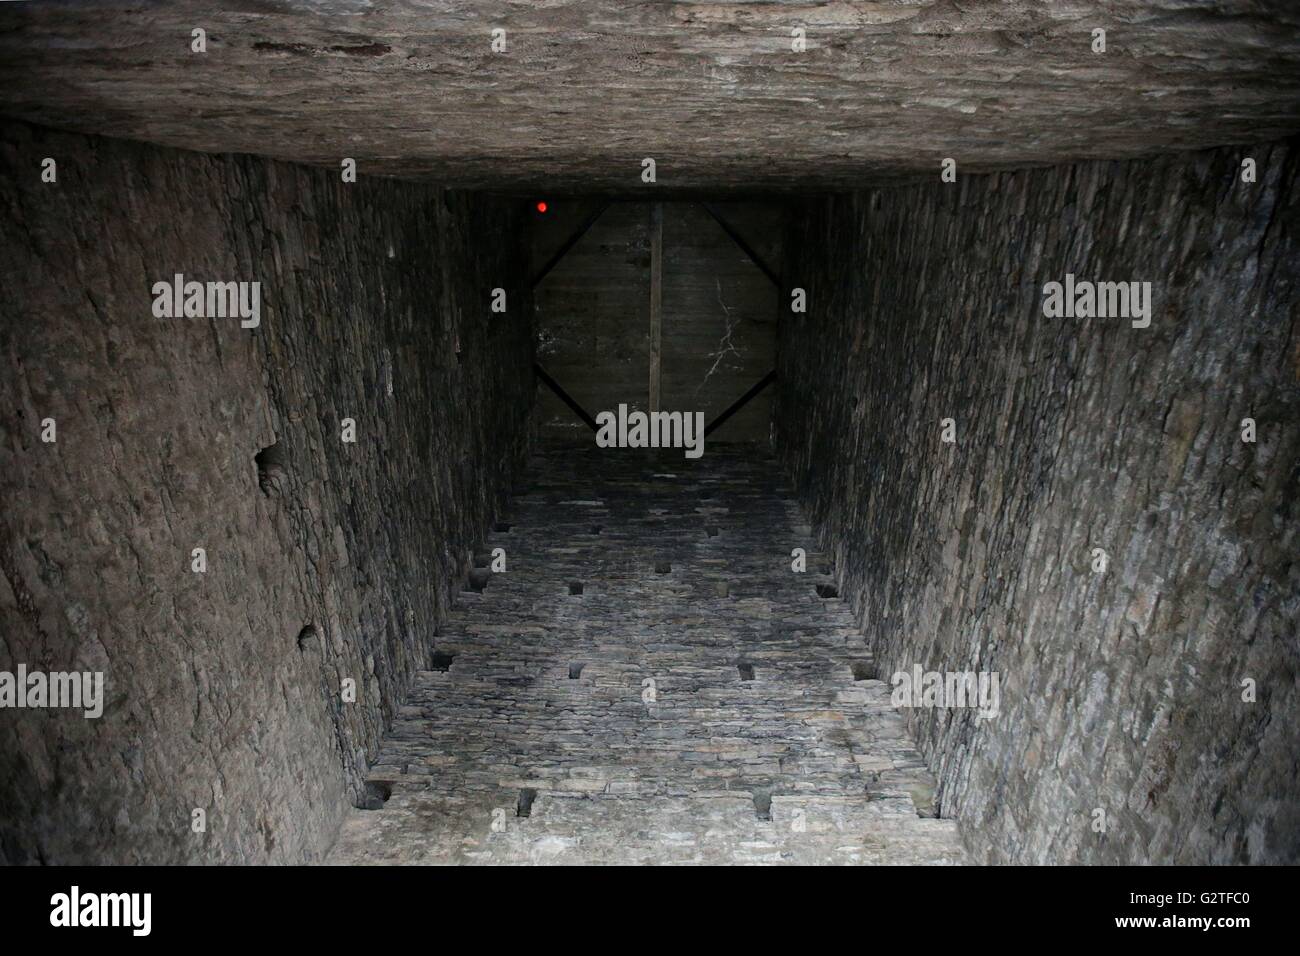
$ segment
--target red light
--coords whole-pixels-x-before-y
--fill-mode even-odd
[[[545,213],[549,207],[546,202],[543,201],[536,204],[537,211],[540,213]]]

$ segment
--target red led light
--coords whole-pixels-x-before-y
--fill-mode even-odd
[[[549,207],[546,202],[543,201],[536,204],[537,211],[540,213],[545,213]]]

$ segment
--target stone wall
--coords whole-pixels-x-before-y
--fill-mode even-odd
[[[514,207],[383,179],[344,185],[339,174],[244,157],[205,156],[8,124],[0,128],[5,308],[0,334],[0,498],[0,666],[105,672],[107,704],[99,720],[59,710],[0,710],[0,860],[7,862],[287,862],[320,859],[346,806],[367,801],[361,777],[415,670],[427,666],[437,623],[522,460],[532,384],[531,312]],[[261,282],[261,325],[247,330],[234,318],[154,318],[151,286],[176,272],[193,279]],[[488,311],[493,287],[507,288],[509,313]],[[57,183],[41,182],[42,158],[57,159]],[[207,572],[192,571],[192,550],[206,549]],[[40,440],[45,418],[56,419],[56,443]],[[356,443],[341,441],[344,418],[356,420]],[[356,681],[356,703],[342,702],[343,679]],[[206,833],[191,831],[194,809],[206,812]]]
[[[986,171],[1091,158],[1127,157],[1300,133],[1300,6],[1288,0],[1059,0],[891,0],[887,2],[554,0],[484,4],[421,0],[100,1],[0,3],[0,114],[190,149],[260,153],[307,163],[344,155],[365,157],[371,170],[489,188],[524,182],[548,191],[641,191],[641,158],[655,158],[658,189],[803,190],[858,183],[863,175],[928,172],[959,146],[964,165]],[[206,29],[206,53],[189,52],[194,28]],[[487,46],[496,27],[507,31],[500,54]],[[1106,53],[1094,52],[1092,31],[1106,28]]]
[[[808,289],[810,311],[784,317],[779,344],[779,443],[876,655],[883,680],[902,670],[996,671],[1001,682],[1000,716],[984,720],[970,710],[912,709],[909,722],[940,779],[940,811],[960,818],[971,851],[988,861],[1259,863],[1300,860],[1300,731],[1296,727],[1300,435],[1300,320],[1296,284],[1296,151],[1293,143],[1129,163],[1096,163],[847,194],[814,203],[792,225],[787,283]],[[1149,329],[1122,319],[1045,319],[1042,286],[1069,273],[1081,279],[1152,281],[1155,312]],[[1259,182],[1241,182],[1242,158],[1257,160]],[[940,421],[954,418],[955,444],[943,444]],[[1246,417],[1257,420],[1257,442],[1241,440]],[[1092,570],[1097,547],[1109,557],[1104,574]],[[1255,681],[1257,700],[1243,702],[1246,678]]]

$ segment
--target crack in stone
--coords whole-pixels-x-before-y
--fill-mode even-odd
[[[697,388],[694,393],[697,398],[710,379],[718,369],[724,358],[729,354],[735,354],[739,359],[740,353],[732,340],[733,333],[740,320],[738,318],[733,320],[731,312],[723,300],[720,280],[715,280],[717,291],[717,300],[723,310],[726,321],[726,329],[720,341],[720,347],[718,351],[709,353],[706,357],[714,357],[714,362]]]

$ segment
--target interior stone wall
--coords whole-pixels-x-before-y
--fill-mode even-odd
[[[1297,295],[1296,144],[1292,142],[1125,163],[1100,162],[840,195],[806,206],[787,238],[789,285],[807,289],[809,311],[783,317],[779,343],[778,441],[886,679],[910,669],[999,672],[1000,713],[984,720],[968,709],[911,709],[908,721],[939,777],[941,813],[959,818],[971,851],[992,862],[1269,863],[1300,860],[1300,734],[1297,730],[1300,430],[1300,316]],[[1151,281],[1155,308],[1149,329],[1122,319],[1045,318],[1042,286],[1069,273],[1080,279]],[[1258,182],[1242,182],[1243,159],[1256,160]],[[1243,442],[1242,419],[1257,422],[1256,442]],[[941,441],[944,418],[954,419],[955,443]],[[1104,573],[1093,571],[1097,547],[1109,557]],[[1242,700],[1250,679],[1257,699]]]
[[[6,302],[0,328],[0,667],[104,672],[106,707],[98,720],[64,710],[0,709],[0,860],[7,863],[294,862],[321,858],[347,805],[367,802],[362,775],[414,671],[428,665],[438,622],[524,456],[532,383],[531,313],[515,206],[368,176],[344,184],[339,173],[246,157],[202,155],[11,124],[0,126],[0,248]],[[245,330],[235,318],[155,318],[151,286],[177,273],[202,281],[260,281],[261,326]],[[508,313],[490,313],[491,291],[506,288]],[[192,550],[206,548],[207,572],[192,571]],[[57,182],[41,181],[46,156],[57,161]],[[56,419],[56,442],[40,439],[45,418]],[[356,443],[342,441],[344,418],[355,419]],[[355,704],[342,699],[345,678],[356,682]],[[206,812],[206,831],[194,832],[194,810]]]
[[[337,156],[360,156],[371,170],[491,190],[507,181],[549,191],[645,191],[640,160],[657,160],[657,189],[807,190],[857,187],[864,177],[927,175],[948,155],[981,172],[1086,159],[1127,157],[1293,135],[1300,130],[1300,7],[1289,0],[1088,0],[1084,2],[920,0],[877,2],[552,0],[481,5],[418,0],[174,0],[99,0],[89,3],[0,3],[0,114],[45,124],[204,151],[256,153],[292,161],[333,165]],[[206,30],[204,52],[192,51],[191,30]],[[507,31],[499,53],[489,46],[496,28]],[[1104,53],[1094,46],[1098,28],[1106,31]]]

